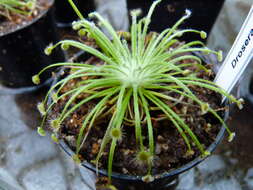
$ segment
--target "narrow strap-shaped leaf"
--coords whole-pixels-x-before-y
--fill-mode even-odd
[[[133,90],[133,94],[134,108],[134,112],[135,128],[136,142],[140,144],[141,150],[142,152],[144,149],[143,144],[142,133],[140,117],[139,105],[138,100],[139,100],[138,95],[138,91],[136,87],[134,87]]]
[[[151,118],[149,109],[148,105],[149,107],[148,103],[143,94],[142,89],[140,89],[139,92],[141,99],[144,110],[146,117],[148,129],[149,144],[149,148],[151,155],[154,155],[155,154],[154,147],[154,142],[153,127]]]

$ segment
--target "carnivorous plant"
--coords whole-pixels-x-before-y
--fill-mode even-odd
[[[148,29],[154,9],[161,0],[154,1],[148,13],[145,17],[138,20],[139,10],[135,10],[131,12],[132,21],[130,32],[116,32],[113,28],[111,24],[96,12],[90,13],[89,20],[84,18],[75,6],[71,0],[69,0],[74,9],[79,16],[81,20],[73,22],[73,29],[78,31],[79,35],[88,37],[94,39],[98,48],[91,47],[81,42],[70,40],[64,40],[50,45],[45,49],[45,53],[49,55],[59,45],[64,51],[71,47],[76,47],[98,58],[105,63],[101,65],[93,65],[85,63],[79,63],[69,62],[53,64],[45,68],[32,78],[35,85],[40,83],[40,75],[46,70],[52,67],[62,66],[68,68],[72,68],[70,74],[53,85],[47,94],[43,102],[38,104],[38,108],[43,117],[43,121],[37,131],[42,135],[45,135],[44,126],[48,113],[57,102],[65,97],[69,97],[63,109],[56,119],[54,119],[49,123],[56,133],[51,136],[57,142],[57,132],[60,128],[62,124],[72,113],[83,105],[91,101],[97,100],[97,103],[84,118],[78,136],[76,144],[76,151],[73,157],[78,162],[78,155],[83,145],[89,136],[89,132],[92,128],[94,123],[105,110],[109,110],[112,116],[101,144],[99,152],[95,161],[97,166],[106,146],[110,145],[108,160],[108,173],[109,179],[111,179],[114,155],[118,141],[124,141],[123,131],[126,126],[124,122],[132,122],[135,129],[136,142],[139,152],[136,156],[136,159],[146,164],[148,169],[145,179],[152,180],[152,169],[155,153],[155,145],[153,131],[153,125],[151,117],[151,105],[154,106],[166,116],[167,120],[171,121],[182,137],[190,155],[193,153],[192,147],[196,146],[204,157],[210,154],[205,148],[181,116],[175,112],[171,106],[165,102],[170,101],[177,103],[183,103],[185,102],[171,96],[168,92],[173,92],[183,97],[190,99],[195,102],[202,114],[210,113],[215,116],[226,129],[229,135],[229,142],[233,139],[234,135],[226,125],[224,121],[212,107],[207,103],[199,99],[191,90],[189,86],[196,86],[208,89],[216,92],[224,96],[230,101],[236,103],[240,108],[242,105],[242,101],[235,98],[220,88],[212,82],[198,77],[187,68],[192,65],[206,72],[211,72],[202,63],[202,59],[190,53],[195,52],[202,52],[208,54],[215,54],[220,62],[222,59],[222,51],[217,52],[209,49],[200,41],[193,41],[174,47],[178,40],[184,33],[193,32],[199,34],[201,38],[206,38],[206,32],[192,29],[179,29],[180,24],[190,17],[191,12],[187,9],[182,18],[177,21],[173,27],[163,30],[160,34],[152,33],[147,41]],[[81,80],[70,91],[60,94],[61,90],[70,80],[83,78],[87,76],[87,80]],[[147,130],[149,146],[145,146],[143,142],[143,130]],[[88,94],[78,104],[72,105],[76,98],[83,93]],[[47,102],[50,95],[53,101],[48,107]],[[181,60],[192,60],[191,62],[183,64]],[[105,35],[101,28],[106,31],[109,35]],[[110,107],[107,106],[109,101]]]

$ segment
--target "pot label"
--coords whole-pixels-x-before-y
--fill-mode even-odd
[[[248,15],[232,47],[224,61],[214,81],[219,86],[225,90],[229,93],[230,93],[236,83],[242,74],[249,63],[253,56],[253,6],[252,6]]]

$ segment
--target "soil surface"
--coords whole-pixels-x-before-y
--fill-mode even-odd
[[[21,29],[26,26],[30,24],[35,20],[41,17],[53,4],[54,0],[37,0],[36,8],[35,8],[33,12],[30,16],[18,15],[11,15],[11,20],[6,18],[2,16],[0,16],[0,37],[4,35],[15,31]]]
[[[194,155],[187,155],[187,148],[182,137],[172,123],[172,122],[167,119],[161,111],[151,111],[151,114],[153,125],[155,144],[155,153],[152,172],[154,174],[160,174],[179,167],[187,163],[200,155],[199,150],[193,145]],[[168,101],[166,103],[173,107],[173,110],[181,116],[196,135],[202,144],[207,148],[214,140],[219,131],[221,126],[218,120],[210,114],[202,115],[198,106],[190,100],[184,97],[182,100],[191,104],[185,105]],[[113,164],[113,171],[126,174],[135,175],[145,175],[147,172],[147,166],[139,163],[136,159],[136,156],[139,150],[135,140],[135,129],[133,125],[125,121],[123,128],[123,138],[117,145],[115,152]],[[108,124],[113,114],[110,113],[105,116],[101,117],[97,120],[92,128],[86,141],[80,152],[81,159],[90,162],[95,159],[98,152]],[[71,117],[67,118],[62,125],[59,133],[60,137],[66,141],[74,151],[75,149],[76,139],[83,120],[86,114],[98,103],[94,101],[86,104],[73,113]],[[198,98],[209,103],[212,108],[220,111],[218,112],[221,116],[224,112],[225,107],[219,108],[221,96],[214,92],[203,88],[192,86],[188,86]],[[54,118],[61,112],[69,97],[67,97],[59,102],[53,109],[54,111],[50,118]],[[109,145],[108,145],[100,161],[100,168],[107,169],[107,164],[109,148]],[[213,81],[214,77],[214,74],[208,74],[202,71],[198,71],[198,77]],[[61,92],[62,93],[66,92],[72,89],[79,80],[71,80]],[[148,146],[147,127],[145,122],[142,123],[142,128],[144,139],[144,145]],[[79,102],[88,94],[83,94],[76,99],[75,103]],[[99,63],[99,60],[93,57],[88,60],[91,63]],[[162,93],[167,93],[176,98],[180,98],[179,95],[167,91]],[[196,67],[187,68],[196,71]],[[193,60],[185,60],[184,63],[187,63]],[[211,68],[211,64],[206,66]]]

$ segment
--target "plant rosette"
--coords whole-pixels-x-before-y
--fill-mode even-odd
[[[52,8],[54,0],[28,0],[22,1],[18,0],[0,0],[0,78],[0,83],[9,87],[28,87],[34,85],[30,78],[46,66],[54,62],[64,61],[65,59],[63,52],[60,49],[55,51],[51,56],[46,56],[43,52],[44,48],[50,43],[59,41],[59,37],[56,32],[55,21],[54,23]],[[51,74],[48,72],[44,73],[41,79],[43,81],[49,78]]]
[[[43,117],[42,123],[38,128],[38,133],[43,136],[47,134],[43,128],[47,122],[53,132],[52,137],[53,141],[61,144],[68,153],[72,155],[74,161],[100,173],[108,176],[108,183],[111,183],[112,177],[129,181],[136,181],[150,184],[166,177],[172,177],[199,163],[211,153],[220,140],[225,130],[229,133],[228,140],[232,141],[234,135],[226,125],[223,118],[228,109],[221,104],[222,95],[226,97],[230,103],[235,103],[241,108],[243,102],[230,95],[213,83],[214,75],[211,70],[211,64],[206,64],[197,56],[191,53],[198,52],[217,55],[218,61],[222,61],[222,53],[208,49],[201,41],[195,41],[184,43],[177,40],[185,33],[191,32],[199,34],[202,39],[207,37],[205,32],[191,29],[179,30],[178,27],[192,14],[189,10],[170,28],[166,29],[159,34],[155,33],[148,33],[148,28],[154,9],[161,0],[155,1],[152,5],[146,17],[137,20],[140,10],[133,10],[132,15],[132,24],[129,32],[116,32],[111,25],[96,12],[88,15],[97,22],[84,19],[71,0],[69,1],[81,20],[73,23],[73,29],[78,30],[78,34],[86,39],[89,39],[89,43],[80,42],[71,40],[64,40],[49,46],[44,50],[49,56],[58,45],[65,51],[70,47],[77,47],[89,54],[90,58],[82,62],[69,62],[52,64],[33,76],[33,83],[39,84],[41,74],[49,68],[62,66],[66,69],[63,77],[54,84],[48,92],[43,102],[38,104],[38,109]],[[108,33],[109,37],[101,31],[100,26]],[[66,143],[68,148],[72,150],[74,154],[65,147]]]

